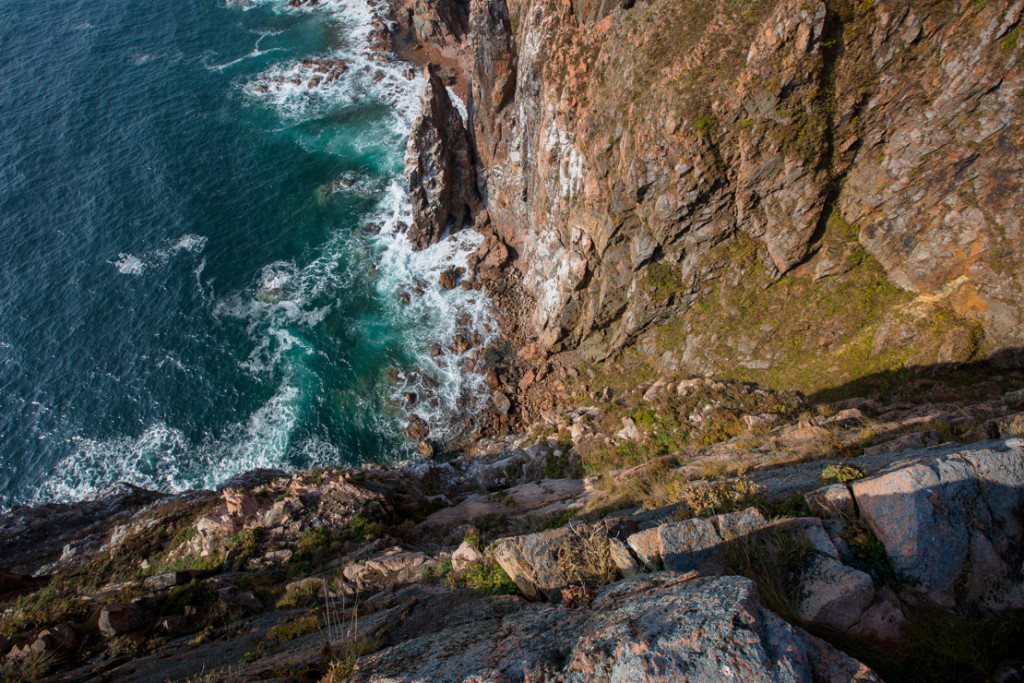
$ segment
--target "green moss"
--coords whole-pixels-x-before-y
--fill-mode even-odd
[[[913,296],[889,283],[881,266],[857,244],[858,226],[847,223],[837,211],[829,219],[821,248],[847,259],[848,272],[814,281],[810,276],[787,275],[773,282],[761,264],[756,241],[741,235],[709,252],[709,263],[727,263],[737,276],[716,281],[700,292],[698,301],[684,315],[656,329],[653,336],[659,353],[681,349],[695,335],[707,341],[694,349],[703,359],[703,365],[713,367],[725,377],[756,382],[771,388],[787,388],[809,393],[836,388],[867,376],[904,369],[913,354],[937,350],[949,333],[966,324],[944,308],[934,306],[923,315],[912,309]],[[900,321],[919,330],[913,347],[892,345],[874,348],[874,339],[883,321]],[[737,363],[738,349],[770,367],[744,366]],[[982,335],[972,330],[970,334],[975,349],[965,353],[976,354]]]
[[[670,302],[673,297],[684,290],[682,279],[678,266],[664,261],[660,261],[651,264],[644,269],[643,274],[642,285],[655,303],[662,304]]]

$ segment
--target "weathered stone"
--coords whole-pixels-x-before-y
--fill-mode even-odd
[[[801,594],[796,606],[796,614],[801,623],[809,626],[840,631],[845,631],[860,621],[862,615],[874,600],[874,587],[871,577],[863,572],[844,565],[836,559],[814,553],[808,558],[801,581]]]
[[[426,248],[442,238],[449,224],[456,230],[460,229],[479,207],[480,203],[469,137],[460,115],[452,103],[436,66],[428,65],[424,70],[424,89],[421,97],[422,112],[413,124],[405,155],[405,172],[413,209],[414,223],[407,234],[415,249]]]
[[[396,547],[366,561],[346,566],[343,572],[345,579],[364,591],[417,582],[424,578],[425,572],[433,570],[437,563],[422,552],[409,552]]]
[[[708,518],[697,518],[665,524],[630,535],[627,540],[629,546],[644,565],[650,570],[667,569],[682,572],[696,570],[705,575],[721,573],[723,560],[723,545],[731,540],[751,534],[767,525],[767,521],[755,507],[740,511]]]
[[[116,603],[102,607],[100,612],[98,627],[101,633],[107,637],[123,635],[142,628],[146,625],[149,617],[141,607],[133,603]]]
[[[457,573],[463,572],[469,565],[483,563],[485,559],[483,555],[476,547],[465,541],[463,541],[453,554],[451,558],[453,570]]]
[[[353,680],[379,683],[414,680],[531,681],[556,680],[570,683],[686,681],[711,683],[726,680],[779,683],[817,681],[836,683],[879,681],[865,666],[772,614],[760,604],[754,583],[742,577],[695,578],[671,572],[635,576],[599,590],[590,608],[577,610],[536,603],[511,610],[494,600],[488,609],[446,616],[450,628],[432,629],[420,636],[363,658]]]
[[[954,588],[963,577],[979,574],[972,565],[976,557],[985,568],[984,587],[975,581],[972,601],[1002,606],[1024,599],[1014,588],[1017,569],[1008,560],[1024,540],[1024,531],[1018,512],[1024,504],[1024,448],[1004,442],[993,448],[951,450],[886,473],[853,482],[852,489],[861,517],[884,545],[893,567],[902,580],[926,591],[933,600],[950,607],[955,604]]]

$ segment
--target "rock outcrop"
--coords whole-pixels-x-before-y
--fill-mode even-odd
[[[471,3],[473,125],[493,228],[516,252],[524,284],[537,302],[529,325],[549,350],[577,349],[588,359],[602,359],[629,344],[669,369],[752,372],[822,363],[834,382],[896,365],[959,361],[1022,345],[1021,205],[1024,162],[1020,100],[1024,79],[1020,3],[852,2],[780,0],[739,11],[730,2],[558,3],[552,0],[478,1]]]
[[[364,659],[354,680],[378,683],[420,680],[560,680],[569,682],[626,681],[715,681],[726,680],[763,681],[879,681],[869,669],[825,643],[785,623],[760,604],[754,584],[740,577],[705,579],[665,572],[655,575],[640,575],[600,590],[589,610],[574,610],[538,604],[508,613],[449,614],[450,628],[413,639]]]
[[[1024,608],[1024,576],[1020,565],[1024,552],[1024,527],[1020,516],[1024,506],[1024,448],[1017,441],[997,448],[959,449],[925,457],[890,472],[852,482],[849,487],[859,515],[881,541],[895,571],[904,582],[928,596],[929,600],[946,607],[979,607],[991,610]]]
[[[405,173],[413,209],[413,224],[407,233],[415,249],[423,249],[440,240],[448,229],[459,231],[480,207],[473,156],[469,135],[461,116],[452,102],[436,65],[427,65],[424,70],[424,87],[421,98],[422,110],[412,127],[405,155]]]

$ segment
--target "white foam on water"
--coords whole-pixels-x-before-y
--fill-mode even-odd
[[[338,464],[345,446],[316,435],[295,437],[316,403],[325,399],[321,382],[307,361],[318,352],[304,337],[338,305],[335,298],[357,284],[358,239],[350,225],[341,227],[304,266],[285,260],[265,265],[249,287],[215,300],[211,284],[201,281],[206,259],[200,259],[193,271],[197,285],[212,303],[213,315],[241,321],[254,345],[239,369],[259,378],[280,378],[273,396],[248,417],[223,429],[220,434],[191,442],[183,432],[160,422],[149,425],[140,436],[101,440],[73,438],[69,455],[54,468],[63,475],[48,479],[29,501],[91,499],[119,481],[173,493],[198,486],[213,487],[241,471],[262,467],[286,467],[291,460],[308,467]],[[449,348],[455,333],[478,334],[484,347],[499,334],[490,301],[480,291],[443,290],[438,286],[439,274],[450,265],[463,266],[483,237],[469,229],[420,252],[413,250],[402,227],[411,223],[411,210],[403,181],[397,177],[388,184],[372,221],[381,228],[367,243],[378,268],[374,287],[387,320],[386,331],[400,342],[407,364],[398,370],[396,381],[381,381],[345,390],[343,399],[356,407],[351,418],[380,433],[397,436],[411,413],[426,420],[433,439],[444,442],[461,434],[460,418],[477,412],[489,397],[484,376],[462,367],[472,352],[459,353]],[[367,146],[382,144],[372,138],[380,134],[399,151],[420,108],[421,76],[417,70],[370,49],[369,39],[386,9],[364,0],[325,0],[310,8],[289,8],[283,0],[254,0],[227,6],[267,5],[280,12],[326,12],[345,28],[346,38],[338,49],[320,57],[347,60],[349,68],[333,83],[311,87],[312,69],[298,61],[276,65],[241,87],[253,101],[276,110],[287,124],[311,120],[350,105],[377,102],[386,104],[392,113],[367,140]],[[138,256],[125,253],[112,263],[122,275],[139,275],[181,253],[202,254],[207,241],[204,236],[185,234],[167,246]],[[378,193],[380,182],[356,175],[331,186],[326,192]],[[396,461],[414,454],[416,444],[407,444],[389,456]],[[400,294],[420,282],[422,293],[402,303]],[[368,323],[357,331],[367,336],[381,333],[379,324]],[[415,392],[420,400],[406,410],[404,393]],[[257,54],[262,35],[245,59]],[[436,345],[443,349],[437,358],[430,351]],[[163,360],[178,367],[179,360],[169,357]],[[464,116],[464,103],[453,98]]]
[[[400,226],[411,224],[411,211],[403,181],[399,179],[389,183],[376,216],[370,221],[383,227],[370,241],[378,262],[377,293],[395,333],[401,336],[415,369],[400,371],[397,383],[383,383],[385,395],[366,402],[376,428],[388,433],[398,433],[409,415],[405,410],[381,410],[381,405],[404,406],[407,391],[422,399],[409,411],[428,421],[432,438],[444,442],[462,430],[457,415],[477,412],[487,400],[488,392],[482,375],[464,370],[463,362],[472,351],[460,354],[448,349],[456,332],[479,335],[484,346],[495,339],[498,328],[489,301],[480,291],[443,290],[437,285],[441,271],[451,265],[465,265],[466,258],[479,244],[483,237],[469,229],[423,251],[414,251]],[[345,29],[346,41],[321,59],[343,59],[349,66],[333,83],[315,84],[317,60],[299,60],[273,66],[242,88],[249,98],[274,108],[287,121],[304,121],[370,99],[389,105],[392,115],[381,134],[389,136],[400,151],[421,105],[422,76],[419,70],[370,48],[372,34],[385,20],[386,6],[365,0],[326,0],[311,8],[291,8],[279,0],[255,0],[282,12],[326,12]],[[422,294],[402,303],[399,296],[416,282],[423,283]],[[462,117],[466,119],[466,105],[451,91],[451,97]],[[377,134],[364,136],[366,146],[379,145]],[[460,327],[457,321],[469,315],[469,326]],[[442,354],[435,358],[430,349],[441,346]],[[250,357],[253,368],[263,367]],[[436,407],[428,399],[436,398]]]
[[[145,268],[145,266],[139,258],[130,254],[121,253],[116,261],[111,262],[120,273],[126,275],[138,275],[142,273]]]
[[[184,234],[167,247],[150,250],[139,256],[127,253],[120,253],[117,259],[109,262],[122,274],[135,276],[140,275],[149,268],[166,264],[171,258],[180,253],[201,253],[204,249],[208,239],[204,236],[192,234]]]
[[[383,227],[373,242],[381,257],[377,290],[390,318],[406,333],[409,343],[407,350],[413,357],[416,369],[404,375],[392,388],[389,398],[395,403],[404,402],[404,393],[411,391],[424,399],[436,394],[439,401],[437,408],[420,399],[410,411],[427,421],[433,439],[443,442],[458,435],[462,428],[459,416],[478,412],[486,402],[488,394],[484,377],[477,372],[465,370],[462,362],[470,360],[473,349],[460,353],[450,348],[454,334],[480,335],[482,348],[494,340],[499,333],[490,300],[480,291],[460,289],[444,290],[437,285],[442,271],[453,265],[465,267],[467,258],[483,240],[483,236],[472,230],[463,230],[425,250],[415,251],[400,227],[411,223],[411,208],[403,185],[395,180],[384,200],[385,210],[380,216]],[[401,294],[417,282],[427,284],[419,291],[410,294],[408,303],[402,303]],[[467,316],[470,324],[462,326],[458,320]],[[441,347],[441,356],[433,356],[434,347]],[[430,386],[430,378],[438,383],[437,389]]]
[[[70,442],[71,453],[54,467],[62,476],[48,478],[28,502],[68,501],[95,498],[117,483],[126,482],[149,489],[176,492],[198,487],[212,488],[236,473],[257,468],[280,467],[291,446],[291,436],[307,408],[305,404],[311,397],[293,382],[294,378],[286,378],[273,397],[245,421],[231,426],[217,439],[208,438],[198,443],[191,443],[183,432],[160,422],[152,424],[138,437],[101,440],[74,438]],[[309,450],[320,461],[328,457],[329,450],[321,446]]]

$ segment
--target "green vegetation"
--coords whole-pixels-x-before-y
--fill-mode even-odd
[[[381,537],[385,530],[385,526],[381,522],[372,521],[363,514],[357,514],[352,519],[348,527],[345,531],[345,537],[349,540],[357,542],[371,541]]]
[[[864,477],[864,473],[860,468],[844,463],[827,466],[823,471],[820,477],[821,481],[826,484],[841,483],[848,483]]]
[[[732,540],[725,547],[727,573],[745,576],[757,584],[759,594],[767,607],[789,621],[795,621],[795,606],[799,597],[800,580],[806,560],[813,551],[801,529],[791,531],[775,526]]]
[[[308,615],[296,620],[275,626],[268,631],[266,636],[268,640],[273,640],[281,644],[288,642],[302,636],[317,632],[321,630],[321,623],[319,618],[314,615]]]
[[[166,615],[179,615],[184,613],[186,605],[203,609],[211,607],[219,598],[215,592],[207,588],[200,581],[193,581],[186,585],[175,587],[165,593],[158,594],[155,601],[157,614]]]
[[[452,588],[467,587],[484,594],[491,595],[516,595],[521,594],[517,586],[499,565],[491,561],[487,561],[483,563],[473,563],[469,565],[459,574],[449,573],[446,579]]]
[[[762,265],[761,246],[741,235],[709,251],[708,262],[728,263],[735,277],[721,278],[702,291],[696,304],[682,316],[656,329],[654,336],[658,352],[676,351],[689,340],[706,365],[718,368],[721,376],[758,383],[771,388],[785,388],[809,393],[826,391],[874,375],[901,371],[914,357],[933,358],[942,344],[959,333],[967,339],[960,354],[965,361],[979,353],[978,331],[937,304],[926,310],[914,309],[912,296],[889,283],[882,268],[856,242],[858,227],[850,224],[836,211],[829,219],[821,250],[839,263],[837,274],[815,281],[809,276],[786,275],[774,282]],[[915,343],[913,348],[878,337],[883,320],[891,320],[913,332]],[[753,362],[735,361],[747,355]],[[704,343],[693,345],[694,338]]]
[[[260,551],[259,545],[265,535],[265,529],[260,526],[249,529],[245,529],[235,534],[229,539],[228,546],[228,551],[233,559],[243,561],[256,556]]]
[[[296,544],[294,553],[290,560],[289,573],[294,576],[309,573],[317,569],[329,558],[336,543],[335,539],[329,528],[322,526],[309,529],[303,532]]]

